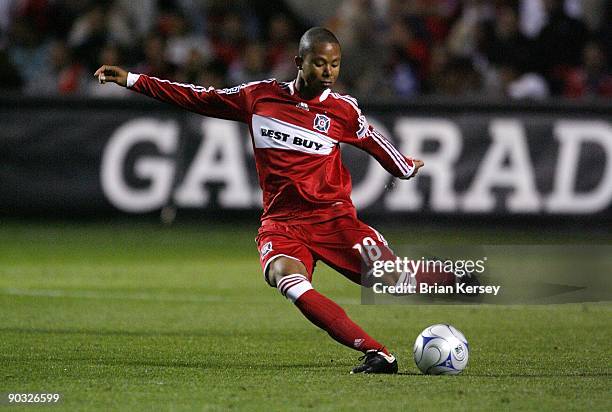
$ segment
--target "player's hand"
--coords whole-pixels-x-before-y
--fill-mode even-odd
[[[414,166],[414,170],[412,174],[409,176],[400,178],[403,180],[407,180],[412,178],[417,175],[418,172],[420,168],[424,166],[424,162],[421,160],[416,159],[412,159],[413,161]]]
[[[124,87],[128,86],[127,85],[127,78],[128,72],[118,66],[102,65],[93,75],[98,78],[98,81],[102,84],[109,82],[112,82]]]

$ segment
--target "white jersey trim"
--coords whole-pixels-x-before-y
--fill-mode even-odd
[[[327,99],[331,92],[331,89],[328,88],[323,91],[319,98],[319,101],[322,102]]]
[[[405,177],[412,173],[412,168],[406,161],[403,155],[383,136],[374,129],[372,129],[369,134],[378,145],[385,150],[390,157],[391,157],[398,168],[403,175]]]
[[[181,87],[190,89],[198,93],[204,92],[208,93],[215,90],[220,94],[231,94],[239,92],[242,88],[253,86],[262,83],[271,83],[276,81],[276,79],[271,79],[256,81],[251,82],[228,88],[221,89],[217,89],[211,86],[207,87],[194,85],[194,84],[181,83],[155,77],[150,76],[150,78],[160,82],[169,84]]]
[[[335,98],[339,100],[342,100],[350,104],[354,109],[357,113],[359,115],[361,115],[361,111],[358,106],[357,100],[354,98],[348,95],[340,95],[339,93],[333,92],[330,95]]]
[[[413,172],[413,168],[406,161],[403,155],[383,136],[373,128],[362,134],[365,137],[371,137],[388,155],[393,161],[399,170],[403,175],[403,177],[409,176]],[[361,116],[361,111],[358,106],[356,99],[348,95],[341,95],[335,92],[330,95],[339,100],[343,100],[351,105],[358,115],[358,120]]]
[[[282,85],[288,88],[290,95],[294,95],[295,93],[295,80],[292,81],[283,83],[282,84]],[[331,89],[328,88],[323,91],[319,97],[319,101],[321,102],[325,101],[332,92]]]
[[[140,77],[140,74],[136,74],[134,73],[128,72],[127,79],[126,87],[128,88],[132,88],[136,82],[137,82]]]
[[[295,257],[288,255],[279,253],[279,254],[273,256],[268,259],[265,265],[263,272],[265,281],[272,287],[276,287],[276,285],[272,285],[269,280],[268,275],[269,266],[272,262],[278,258],[283,257],[289,258],[299,262],[303,264],[303,262],[299,259]]]
[[[190,89],[194,91],[199,93],[202,92],[209,92],[213,90],[215,90],[215,88],[211,86],[209,87],[198,86],[193,84],[189,84],[170,81],[171,80],[161,79],[156,77],[150,76],[150,78],[159,82],[177,86]]]

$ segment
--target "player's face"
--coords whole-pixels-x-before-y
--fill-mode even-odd
[[[340,46],[335,43],[329,43],[325,42],[315,44],[311,52],[307,53],[301,61],[302,73],[302,77],[307,88],[313,91],[321,92],[326,89],[332,87],[339,75],[341,55]]]

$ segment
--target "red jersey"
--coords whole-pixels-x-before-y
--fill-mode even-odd
[[[293,82],[278,82],[274,79],[250,83],[227,89],[208,88],[163,80],[148,76],[129,73],[127,87],[138,92],[206,116],[243,122],[249,126],[260,185],[263,191],[263,206],[262,223],[268,220],[290,220],[302,223],[325,221],[341,215],[356,213],[350,197],[351,189],[351,176],[341,160],[339,143],[347,143],[358,147],[372,155],[388,172],[397,177],[405,177],[413,174],[414,166],[412,160],[403,156],[391,143],[371,126],[362,114],[354,98],[333,92],[329,89],[311,100],[303,100],[296,91]]]

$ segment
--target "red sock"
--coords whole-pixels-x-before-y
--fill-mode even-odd
[[[324,330],[334,339],[345,346],[364,352],[371,349],[380,350],[386,354],[390,354],[385,347],[371,337],[348,317],[346,313],[341,307],[331,300],[319,293],[315,289],[311,289],[301,295],[294,303],[304,315],[307,318],[318,327]]]

